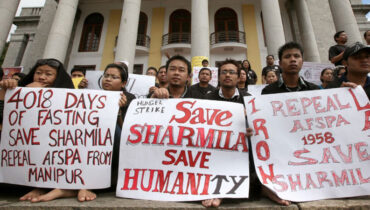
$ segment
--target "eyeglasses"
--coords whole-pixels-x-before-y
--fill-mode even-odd
[[[39,59],[36,63],[36,65],[40,66],[45,65],[47,65],[56,69],[58,69],[62,64],[58,61],[54,59]]]
[[[220,73],[223,75],[228,75],[226,74],[235,75],[237,74],[237,71],[231,70],[222,70]]]
[[[110,78],[114,80],[121,79],[121,77],[119,76],[107,74],[103,74],[103,78],[106,79]]]

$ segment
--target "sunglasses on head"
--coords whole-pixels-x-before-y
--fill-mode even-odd
[[[39,59],[36,63],[38,66],[47,65],[56,69],[58,69],[61,65],[61,63],[54,59]]]

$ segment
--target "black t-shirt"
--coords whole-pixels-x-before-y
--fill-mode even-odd
[[[215,87],[209,84],[207,88],[200,87],[199,83],[192,85],[189,89],[189,91],[192,97],[198,99],[204,99],[206,94],[211,92],[216,89]]]
[[[257,80],[257,75],[254,70],[250,69],[251,70],[246,70],[247,74],[246,77],[247,75],[247,84],[252,85],[256,84]]]
[[[340,78],[336,78],[331,82],[328,84],[327,89],[333,88],[337,88],[341,87],[342,83],[345,82],[349,82],[346,76],[347,75],[345,75]],[[370,77],[368,76],[366,80],[365,84],[363,88],[365,91],[370,101]]]
[[[122,120],[124,120],[129,106],[132,101],[136,98],[135,95],[134,95],[130,93],[125,90],[123,92],[125,95],[127,99],[127,105],[121,108]]]
[[[305,81],[304,79],[300,77],[299,79],[298,86],[293,88],[290,88],[286,87],[282,79],[280,79],[277,81],[267,86],[263,89],[261,94],[263,95],[266,94],[273,94],[290,92],[303,91],[315,90],[320,89],[319,86],[316,85],[312,83]]]
[[[185,86],[185,90],[181,97],[179,98],[194,98],[191,91],[189,91],[189,87],[187,86]],[[172,96],[168,85],[167,89],[169,93],[170,97],[169,95],[169,98],[173,98],[173,96]],[[154,92],[150,93],[147,95],[147,98],[151,98],[151,97],[153,93]]]
[[[247,88],[238,88],[239,92],[242,96],[249,96],[252,94],[248,93],[248,86],[245,87]]]
[[[338,55],[344,51],[346,47],[345,45],[333,45],[335,46],[331,46],[329,50],[329,60],[331,61],[332,58]],[[335,66],[342,65],[342,63],[343,59],[339,60],[339,61],[335,63]]]
[[[244,95],[239,95],[234,97],[230,99],[227,99],[220,96],[219,93],[220,89],[215,89],[215,90],[209,93],[205,96],[205,99],[212,100],[225,101],[239,103],[243,104],[244,103],[243,96]],[[247,95],[246,95],[244,96],[249,96]]]

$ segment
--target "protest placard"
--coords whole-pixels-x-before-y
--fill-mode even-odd
[[[191,63],[192,67],[195,68],[193,67],[198,67],[202,66],[202,61],[205,60],[209,61],[208,57],[204,56],[194,56],[193,58],[192,56]]]
[[[22,72],[23,71],[23,67],[21,66],[19,67],[4,67],[3,70],[4,74],[3,78],[6,79],[12,78],[13,74]]]
[[[248,198],[249,184],[248,150],[246,136],[246,128],[243,104],[226,102],[189,99],[172,99],[168,100],[152,99],[140,99],[132,102],[128,110],[122,130],[118,180],[116,192],[116,196],[139,199],[173,201],[181,201],[200,200],[212,198]]]
[[[155,86],[155,78],[156,77],[144,75],[130,74],[129,75],[126,86],[126,90],[132,94],[136,96],[136,98],[146,98],[149,93],[149,88]],[[98,89],[96,90],[102,89],[102,85],[101,85],[103,73],[103,71],[87,71],[86,74],[86,79],[88,80],[88,84],[87,89]]]
[[[212,74],[212,78],[210,82],[208,83],[215,87],[219,86],[218,85],[218,68],[214,67],[205,67],[211,70]],[[199,71],[204,67],[194,67],[193,70],[192,85],[199,83]]]
[[[112,159],[112,150],[118,110],[119,92],[90,90],[79,90],[44,88],[17,88],[13,90],[8,90],[5,97],[5,104],[3,126],[0,145],[1,154],[0,171],[0,182],[46,188],[81,189],[93,189],[106,188],[110,186],[110,175]]]
[[[146,98],[149,93],[149,88],[155,86],[155,77],[151,76],[144,75],[130,74],[126,86],[127,91],[135,95],[137,99],[138,98]]]
[[[266,87],[268,85],[264,84],[262,85],[248,85],[248,93],[249,93],[254,96],[256,96],[261,95],[262,89]]]
[[[262,183],[277,194],[282,199],[299,202],[331,198],[349,197],[365,195],[370,195],[370,157],[368,153],[369,149],[370,129],[370,103],[363,89],[359,87],[355,89],[345,88],[264,95],[256,97],[250,96],[245,98],[248,120],[250,126],[254,128],[255,135],[251,138],[254,158],[257,175]]]
[[[302,76],[306,81],[319,85],[321,85],[322,82],[320,81],[321,71],[326,68],[329,68],[334,69],[335,66],[333,64],[327,63],[322,63],[308,62],[304,62],[302,68],[300,72],[300,76]]]

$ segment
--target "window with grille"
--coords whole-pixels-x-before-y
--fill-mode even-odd
[[[101,14],[97,13],[93,13],[88,16],[85,20],[82,33],[79,49],[79,52],[91,52],[98,51],[101,35],[103,24],[104,22],[104,18]]]
[[[216,39],[216,43],[220,42],[231,41],[238,41],[238,24],[237,15],[233,9],[229,8],[221,8],[216,12],[215,17],[215,25]]]

